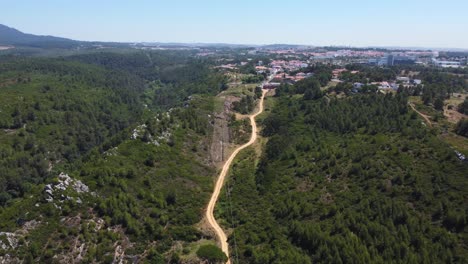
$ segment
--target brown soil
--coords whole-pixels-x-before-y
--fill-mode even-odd
[[[12,85],[17,83],[17,80],[15,79],[7,79],[0,82],[0,88],[3,87]]]
[[[468,117],[468,116],[461,113],[453,109],[451,110],[449,110],[446,106],[444,110],[444,115],[450,123],[454,123],[454,124],[460,121],[461,119],[466,118]]]
[[[454,93],[450,98],[445,101],[446,105],[444,107],[444,116],[446,117],[449,122],[454,124],[464,118],[468,118],[468,115],[465,115],[457,111],[457,109],[458,105],[462,103],[468,95],[461,93]],[[451,108],[453,109],[449,109],[449,105]]]
[[[315,187],[315,183],[308,178],[306,179],[304,179],[298,180],[298,184],[296,186],[296,191],[301,192],[307,192],[311,190]]]
[[[214,114],[214,126],[210,149],[210,157],[211,161],[216,167],[220,167],[229,154],[228,150],[231,149],[231,141],[228,124],[230,119],[233,112],[233,102],[239,101],[241,99],[233,96],[227,96],[220,94],[220,98],[224,99],[224,104],[222,112]]]

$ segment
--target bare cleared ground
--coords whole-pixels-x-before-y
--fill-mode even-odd
[[[446,106],[444,109],[444,115],[450,123],[456,124],[458,122],[462,119],[464,118],[468,118],[468,116],[461,113],[454,109],[448,109]]]
[[[214,126],[211,145],[210,148],[210,156],[213,166],[220,167],[228,154],[230,149],[232,148],[228,124],[232,114],[233,102],[239,101],[240,98],[228,95],[221,94],[220,98],[224,101],[222,111],[214,114]]]
[[[461,113],[457,111],[457,106],[463,102],[467,96],[466,94],[456,93],[454,93],[452,97],[449,99],[445,101],[444,111],[444,115],[450,123],[456,124],[458,122],[462,119],[464,118],[468,118],[468,116]]]
[[[15,79],[7,79],[0,82],[0,87],[4,87],[16,84],[17,82],[17,80]]]

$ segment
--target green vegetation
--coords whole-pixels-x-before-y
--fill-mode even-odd
[[[247,60],[251,56],[242,49],[243,56],[228,48],[219,50],[218,58],[196,57],[197,51],[97,50],[68,52],[74,56],[50,58],[30,58],[6,54],[0,65],[0,230],[5,233],[0,236],[0,255],[28,263],[65,263],[80,258],[83,263],[119,263],[117,252],[125,252],[125,260],[137,259],[143,263],[224,262],[227,257],[198,226],[212,190],[214,170],[209,159],[215,108],[223,106],[214,95],[226,89],[228,78],[213,66],[224,63],[223,56],[234,63]],[[466,90],[466,80],[459,73],[408,66],[425,86],[402,87],[397,93],[381,94],[371,82],[395,78],[404,67],[381,68],[356,65],[346,67],[359,73],[343,73],[344,82],[325,90],[331,79],[332,66],[318,64],[301,70],[314,75],[292,85],[284,84],[276,89],[276,96],[265,100],[265,111],[257,120],[263,126],[260,144],[242,151],[236,160],[218,206],[217,217],[230,232],[231,260],[235,263],[463,263],[467,260],[468,192],[467,163],[459,160],[451,147],[440,139],[466,145],[466,138],[455,135],[468,136],[468,121],[462,119],[454,128],[443,118],[444,101],[454,93]],[[262,92],[255,84],[234,85],[222,95],[240,97],[240,101],[233,104],[234,110],[245,115],[253,111]],[[231,142],[241,144],[250,138],[251,127],[248,119],[235,120],[234,115],[229,123]],[[270,60],[260,53],[238,70],[246,84],[263,81],[264,75],[256,75],[254,64]],[[432,129],[423,125],[419,116],[407,106],[410,95],[417,109],[431,116]],[[356,81],[366,84],[357,93],[351,83]],[[466,99],[456,110],[466,114]]]
[[[245,77],[242,80],[243,82],[248,84],[253,83],[258,83],[262,82],[265,78],[265,76],[263,75],[249,75]]]
[[[465,78],[457,76],[442,72],[438,72],[430,69],[424,69],[416,76],[424,82],[424,86],[418,85],[414,87],[408,88],[403,89],[407,94],[416,96],[420,95],[424,104],[429,105],[434,105],[435,110],[442,110],[443,104],[443,100],[449,98],[452,93],[467,90],[468,87]]]
[[[55,60],[46,60],[21,59],[0,64],[0,88],[2,93],[0,119],[0,169],[2,176],[0,183],[0,204],[4,205],[9,199],[22,196],[30,189],[32,184],[42,183],[50,174],[50,170],[56,162],[75,162],[94,147],[102,144],[108,139],[138,120],[143,110],[138,95],[144,91],[144,82],[128,74],[117,74],[95,67],[74,62],[66,62]]]
[[[242,119],[238,120],[235,120],[235,116],[233,114],[232,118],[229,123],[230,135],[230,137],[235,144],[241,144],[247,142],[248,142],[249,139],[251,134],[251,127],[250,120],[247,118]]]
[[[208,261],[208,263],[225,263],[227,260],[227,256],[221,250],[221,249],[214,245],[204,245],[199,248],[197,252],[197,256],[202,259]]]
[[[2,92],[0,112],[0,174],[0,229],[11,232],[26,228],[25,223],[37,223],[23,235],[18,235],[22,242],[18,247],[1,250],[0,255],[7,253],[14,258],[44,262],[56,261],[61,262],[76,258],[76,247],[82,246],[83,262],[112,262],[117,245],[121,246],[127,256],[135,256],[158,264],[179,259],[179,252],[174,251],[174,245],[198,241],[203,236],[195,226],[201,219],[204,207],[212,190],[212,176],[216,173],[207,163],[214,100],[213,95],[226,88],[226,79],[210,69],[207,63],[191,58],[189,54],[125,52],[121,53],[95,53],[57,59],[9,58],[0,64],[0,88]],[[69,188],[59,191],[55,189],[52,201],[46,201],[45,183],[51,186],[58,184],[57,176],[62,171],[89,186],[89,191],[79,192]]]
[[[237,102],[234,102],[233,105],[234,110],[242,114],[246,114],[251,112],[254,108],[255,106],[254,102],[255,102],[253,97],[249,95],[246,96],[241,98],[241,100]]]
[[[263,122],[263,134],[269,138],[257,167],[253,150],[241,154],[233,168],[220,208],[226,226],[235,230],[229,239],[234,260],[239,259],[239,263],[433,263],[464,262],[467,258],[467,199],[468,182],[466,178],[467,164],[458,160],[452,149],[423,126],[414,112],[408,110],[406,95],[402,93],[394,95],[360,94],[342,99],[315,96],[316,100],[289,95],[297,93],[297,87],[280,91],[277,103],[270,115]],[[307,90],[318,91],[312,84]]]
[[[468,119],[463,119],[459,121],[456,126],[455,131],[457,134],[466,137],[468,137]]]
[[[251,112],[252,112],[255,107],[255,101],[260,98],[262,93],[260,87],[256,87],[253,95],[247,95],[242,97],[240,101],[236,102],[233,103],[233,106],[234,110],[242,114],[247,114]]]
[[[147,123],[147,127],[139,140],[127,140],[116,147],[115,154],[104,156],[90,157],[80,171],[80,175],[90,185],[91,189],[99,189],[102,196],[97,203],[96,210],[109,226],[120,225],[126,228],[126,233],[133,237],[135,242],[142,245],[154,240],[158,241],[157,252],[164,252],[169,250],[173,242],[178,240],[190,242],[201,238],[201,234],[194,228],[195,224],[201,220],[203,206],[209,197],[214,171],[201,163],[201,153],[207,150],[198,149],[203,135],[207,132],[203,130],[197,131],[197,124],[208,123],[208,119],[200,123],[192,123],[196,117],[206,116],[206,109],[191,108],[171,113],[171,117],[164,117],[154,124]],[[168,133],[172,134],[164,139],[157,139]],[[154,143],[155,138],[160,142]]]
[[[316,65],[310,66],[304,69],[299,70],[301,71],[308,72],[312,72],[314,76],[314,78],[320,82],[321,86],[326,86],[331,79],[332,77],[332,68],[327,65],[320,64]],[[291,73],[295,75],[298,71],[295,71]]]
[[[358,82],[366,84],[372,82],[379,82],[394,79],[396,78],[398,72],[396,68],[385,68],[363,65],[349,65],[345,67],[349,70],[349,71],[342,73],[340,78],[344,81],[353,83],[354,82]],[[351,73],[350,71],[359,71],[356,73]]]
[[[463,114],[468,115],[468,98],[464,98],[466,99],[458,106],[458,111]]]
[[[68,58],[70,59],[98,65],[114,71],[132,73],[148,81],[149,83],[143,99],[146,104],[158,110],[166,110],[175,106],[181,106],[183,102],[188,97],[194,94],[207,94],[212,95],[222,90],[227,89],[226,78],[222,75],[213,73],[209,68],[207,63],[190,58],[191,52],[177,52],[170,51],[166,52],[136,52],[119,54],[117,53],[93,53],[75,56]]]

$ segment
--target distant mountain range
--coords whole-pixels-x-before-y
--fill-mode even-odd
[[[120,47],[136,46],[141,47],[184,47],[188,48],[201,47],[228,47],[232,48],[247,47],[253,47],[253,45],[227,44],[219,43],[163,43],[157,42],[147,43],[143,42],[137,43],[101,42],[89,41],[80,41],[64,38],[52,36],[44,36],[24,33],[16,29],[0,24],[0,46],[36,47],[37,48],[72,48],[80,46],[97,46]]]
[[[279,44],[259,45],[236,44],[222,43],[172,43],[150,42],[121,43],[115,42],[104,42],[80,41],[64,38],[52,36],[46,36],[24,33],[16,29],[0,24],[0,46],[36,47],[37,48],[64,48],[62,49],[75,48],[81,46],[90,46],[127,47],[131,46],[142,47],[184,47],[189,48],[204,47],[237,48],[247,48],[251,47],[269,49],[284,49],[305,48],[318,47],[311,45]],[[393,50],[397,49],[408,50],[425,50],[429,49],[434,50],[459,51],[468,51],[464,49],[453,48],[451,49],[435,48],[409,47],[383,47],[360,47],[363,48],[375,48]],[[355,47],[343,46],[343,48],[357,48]],[[338,48],[339,46],[334,47]]]
[[[24,33],[16,29],[0,24],[0,45],[26,46],[33,47],[40,47],[63,48],[69,48],[80,45],[81,42],[65,38],[56,37],[52,36],[42,36]]]

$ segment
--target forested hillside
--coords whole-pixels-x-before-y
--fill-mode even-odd
[[[3,176],[0,185],[0,202],[3,206],[9,199],[22,196],[34,184],[40,183],[50,175],[51,168],[58,162],[74,162],[92,148],[101,144],[107,139],[134,123],[140,118],[143,109],[139,96],[145,90],[144,81],[129,74],[117,74],[100,68],[73,62],[44,59],[19,59],[0,64],[0,88],[2,95],[0,99],[0,157],[0,170]]]
[[[224,255],[213,244],[213,239],[201,220],[204,208],[212,190],[215,172],[209,151],[217,112],[226,107],[243,114],[252,113],[262,90],[254,84],[237,86],[222,95],[231,99],[230,104],[213,96],[227,88],[228,78],[213,66],[214,60],[194,56],[194,51],[121,50],[104,52],[97,50],[57,58],[32,58],[3,55],[0,65],[0,260],[15,263],[60,263],[76,261],[84,263],[140,262],[145,263],[191,263],[206,259],[224,259]],[[426,84],[383,94],[374,86],[364,86],[358,93],[352,92],[350,83],[329,88],[332,67],[317,65],[304,69],[315,76],[276,88],[276,96],[266,98],[264,115],[260,117],[264,144],[241,152],[233,167],[216,212],[216,217],[228,232],[232,263],[465,263],[467,258],[468,164],[459,159],[452,148],[438,136],[439,130],[424,126],[417,112],[408,106],[409,95],[429,109],[467,86],[463,77],[442,72],[419,70],[418,75]],[[360,70],[357,75],[343,74],[346,81],[371,81],[395,77],[402,69],[350,66],[349,70]],[[247,122],[232,115],[230,130],[234,142],[241,142],[250,132]],[[458,134],[466,136],[466,121],[461,120],[455,128]],[[463,114],[465,102],[461,102],[456,109]]]
[[[340,99],[321,95],[318,85],[312,80],[304,87],[304,82],[295,87],[283,87],[278,90],[277,104],[270,115],[263,121],[263,135],[269,138],[258,165],[255,165],[255,153],[251,151],[242,155],[234,166],[230,181],[220,207],[220,215],[226,222],[226,228],[235,228],[230,238],[233,260],[237,263],[465,263],[468,257],[467,238],[468,181],[467,177],[468,164],[459,160],[452,149],[423,126],[415,113],[408,110],[406,94],[358,94]]]
[[[165,52],[132,52],[116,53],[102,52],[85,54],[72,56],[67,59],[69,59],[102,66],[107,69],[116,71],[132,73],[150,82],[143,101],[154,108],[167,110],[171,107],[180,105],[188,96],[195,94],[214,94],[227,88],[225,76],[217,74],[213,74],[209,68],[209,64],[198,59],[194,59],[189,56],[194,52],[186,51],[180,52],[169,51]]]
[[[97,53],[54,59],[26,58],[7,56],[0,65],[0,176],[0,256],[9,256],[1,259],[11,262],[37,262],[46,263],[75,261],[108,263],[120,259],[139,259],[154,263],[177,262],[181,249],[174,246],[202,239],[202,234],[195,226],[200,220],[211,189],[214,172],[207,161],[214,104],[213,96],[225,88],[225,78],[211,70],[206,63],[193,59],[187,54],[126,52],[128,53]]]

